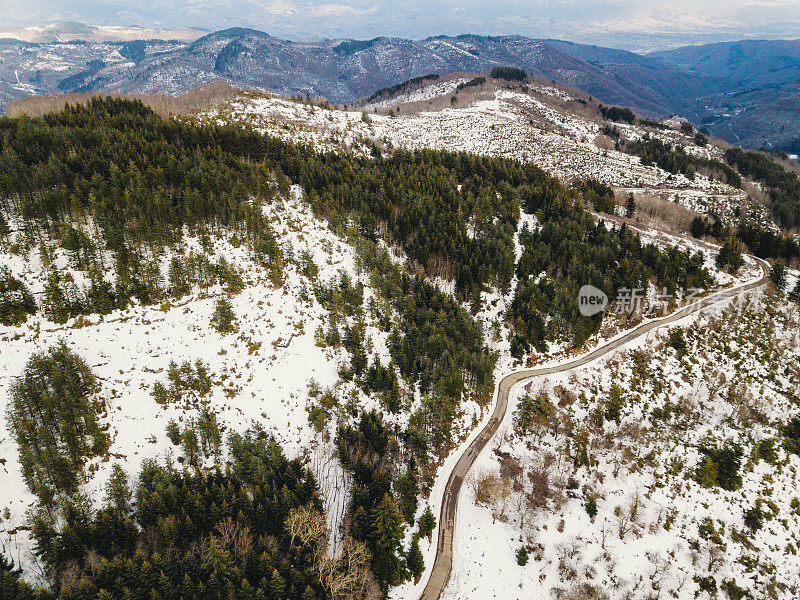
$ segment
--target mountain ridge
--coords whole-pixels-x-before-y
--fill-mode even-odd
[[[0,46],[0,104],[33,94],[95,91],[178,94],[219,79],[235,86],[286,95],[322,97],[339,104],[350,104],[382,88],[426,74],[486,73],[496,66],[512,66],[585,92],[605,103],[629,107],[647,117],[685,116],[729,142],[754,147],[767,146],[782,147],[800,138],[794,91],[800,80],[800,41],[749,41],[707,45],[646,54],[552,39],[535,39],[517,35],[485,36],[474,34],[430,37],[420,40],[381,36],[366,40],[343,38],[301,42],[281,39],[255,29],[237,27],[209,33],[193,41],[138,40],[135,49],[120,42],[38,43],[4,40]],[[758,75],[754,75],[754,62],[741,49],[744,43],[761,47]],[[726,59],[732,64],[723,68]]]

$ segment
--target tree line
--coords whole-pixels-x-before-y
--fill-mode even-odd
[[[725,158],[728,163],[736,167],[742,175],[751,177],[755,180],[765,185],[773,205],[773,213],[780,224],[787,228],[795,228],[800,226],[800,179],[796,173],[788,169],[764,154],[735,148],[731,148],[725,151]]]

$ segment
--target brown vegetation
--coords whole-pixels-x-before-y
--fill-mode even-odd
[[[178,96],[171,96],[163,94],[125,94],[99,91],[82,93],[39,95],[9,102],[5,109],[5,115],[11,117],[24,115],[35,117],[62,110],[66,104],[85,104],[94,97],[108,97],[140,100],[162,117],[185,115],[201,109],[213,108],[228,103],[241,92],[225,82],[217,81],[191,90]]]

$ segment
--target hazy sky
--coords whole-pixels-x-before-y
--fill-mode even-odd
[[[387,1],[339,0],[73,0],[0,0],[0,23],[9,26],[31,25],[60,20],[75,20],[94,25],[111,24],[168,27],[196,26],[212,30],[241,25],[261,29],[274,35],[299,39],[327,37],[347,37],[366,38],[381,35],[394,35],[417,38],[433,35],[466,33],[501,34],[514,33],[539,37],[554,37],[625,46],[651,42],[637,42],[643,35],[649,41],[682,39],[689,42],[746,37],[800,37],[800,0],[501,0],[409,0]]]

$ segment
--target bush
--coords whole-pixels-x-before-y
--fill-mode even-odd
[[[741,465],[742,451],[741,446],[731,443],[721,448],[711,447],[700,447],[700,451],[702,458],[695,470],[694,479],[705,487],[713,487],[717,486],[728,491],[734,491],[740,488],[742,483],[742,478],[739,471]]]
[[[694,575],[693,579],[698,585],[699,590],[707,592],[711,597],[716,596],[717,590],[717,584],[715,578],[711,575],[706,576],[702,577],[698,575]]]
[[[523,546],[518,549],[516,553],[516,561],[519,566],[525,566],[529,560],[529,556],[527,548]]]
[[[742,588],[737,585],[735,579],[729,579],[731,580],[726,580],[720,585],[720,589],[726,592],[730,600],[742,600],[749,595],[746,590]]]
[[[670,330],[669,335],[668,344],[671,348],[675,349],[679,356],[685,355],[687,351],[687,343],[685,339],[683,327],[676,327]]]
[[[764,519],[764,514],[761,508],[761,503],[759,499],[753,507],[744,511],[744,523],[753,532],[760,530],[762,528]]]
[[[768,464],[775,464],[778,458],[775,442],[774,438],[768,438],[759,441],[756,445],[758,456]]]
[[[596,499],[592,496],[586,504],[585,508],[588,515],[593,519],[597,515],[598,509]]]

